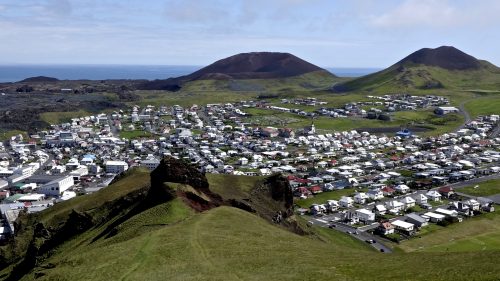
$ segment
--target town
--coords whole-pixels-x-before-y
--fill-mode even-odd
[[[316,130],[314,123],[316,114],[347,118],[360,115],[367,118],[374,114],[422,108],[434,108],[437,116],[458,112],[457,108],[446,106],[449,100],[436,96],[387,95],[380,97],[369,97],[375,102],[349,103],[343,108],[323,108],[315,113],[307,113],[298,109],[270,105],[263,101],[242,101],[234,103],[196,105],[186,108],[176,105],[134,107],[107,113],[73,119],[67,123],[52,125],[51,130],[40,131],[26,138],[21,135],[13,136],[0,150],[0,209],[3,221],[0,234],[3,239],[15,232],[14,223],[20,211],[37,212],[80,195],[95,192],[109,184],[115,176],[133,167],[155,170],[163,156],[172,156],[196,165],[205,173],[220,173],[247,176],[266,176],[277,172],[286,175],[296,199],[297,211],[311,223],[340,230],[372,244],[382,251],[391,251],[381,243],[376,243],[375,237],[395,241],[410,239],[417,231],[430,223],[447,224],[461,221],[465,218],[494,211],[494,206],[499,200],[472,197],[454,190],[454,186],[465,186],[467,181],[500,178],[499,123],[499,115],[481,116],[453,132],[434,137],[420,137],[406,130],[390,135],[359,132],[355,130],[323,132]],[[249,111],[254,108],[283,111],[310,116],[312,122],[300,129],[269,127],[255,124]],[[281,104],[295,106],[328,105],[313,98],[291,100],[283,99]],[[367,106],[375,107],[367,111],[361,109]]]

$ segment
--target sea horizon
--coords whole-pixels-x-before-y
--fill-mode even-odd
[[[42,76],[52,77],[62,80],[102,80],[125,79],[143,79],[148,80],[163,79],[181,76],[189,74],[202,68],[204,66],[186,65],[137,65],[115,64],[0,64],[0,83],[17,82],[31,77]],[[354,67],[325,67],[325,69],[338,76],[343,77],[358,77],[372,73],[381,70],[381,68],[376,68],[362,67],[358,68]]]

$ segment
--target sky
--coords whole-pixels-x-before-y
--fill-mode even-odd
[[[0,0],[0,64],[93,64],[156,65],[205,65],[228,56],[243,52],[262,51],[288,52],[322,67],[387,67],[414,51],[424,47],[454,46],[471,55],[500,65],[500,30],[500,1],[492,0],[328,0]]]

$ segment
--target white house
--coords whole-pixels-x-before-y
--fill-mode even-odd
[[[384,196],[383,192],[379,189],[374,189],[370,190],[366,193],[369,199],[374,200],[379,200],[384,198]]]
[[[411,234],[414,230],[414,224],[410,223],[400,220],[396,220],[391,223],[396,229],[405,233]]]
[[[424,195],[428,198],[429,201],[440,201],[441,199],[441,194],[435,190],[431,190],[429,191]]]
[[[360,204],[365,204],[367,199],[368,199],[368,197],[365,193],[361,192],[359,193],[357,193],[353,198],[355,203]]]
[[[384,205],[380,204],[379,204],[374,207],[374,209],[375,213],[379,215],[385,215],[387,211],[387,209]]]
[[[333,212],[338,210],[339,206],[339,202],[336,200],[327,200],[326,206],[329,211]]]
[[[404,204],[400,202],[395,200],[393,200],[385,202],[385,206],[391,213],[396,214],[402,211],[404,207]]]
[[[17,202],[32,202],[41,201],[45,199],[45,194],[26,194],[17,199]]]
[[[417,202],[411,197],[407,196],[405,197],[399,201],[404,204],[404,208],[407,209],[411,208],[415,206],[415,202]]]
[[[355,212],[358,217],[360,221],[367,223],[367,222],[371,222],[375,221],[375,214],[372,212],[366,209],[359,209],[355,211]]]
[[[158,159],[147,159],[142,161],[141,162],[141,166],[143,166],[147,168],[147,169],[151,171],[155,169],[159,166],[160,162]]]
[[[455,210],[450,210],[441,208],[437,208],[435,211],[436,213],[451,217],[458,217],[458,212]]]
[[[65,191],[74,185],[74,180],[73,176],[70,175],[55,179],[39,187],[37,190],[38,193],[53,196],[59,196]]]
[[[381,233],[381,234],[386,235],[393,234],[395,229],[395,227],[389,222],[383,222],[385,223],[381,223],[378,228]]]
[[[474,199],[470,199],[465,201],[462,203],[470,207],[468,208],[473,211],[479,211],[480,207],[480,203],[476,200]]]
[[[310,210],[311,214],[315,215],[318,214],[322,214],[326,212],[326,207],[323,205],[318,204],[314,204],[310,206]]]
[[[107,173],[119,174],[127,170],[128,170],[129,167],[127,163],[123,161],[115,161],[109,160],[105,162],[105,168]]]
[[[425,195],[421,194],[417,194],[414,199],[415,199],[416,202],[421,205],[427,204],[428,200],[428,199]]]
[[[459,112],[459,109],[455,107],[443,106],[435,109],[435,113],[439,115],[445,115],[451,113],[455,113]]]
[[[394,190],[395,189],[398,192],[402,194],[404,194],[410,191],[410,189],[407,185],[403,184],[402,184],[395,186]]]
[[[247,165],[249,161],[248,160],[247,158],[243,157],[241,158],[239,158],[238,161],[240,165]]]
[[[428,212],[424,214],[423,213],[422,217],[427,218],[432,222],[434,222],[436,223],[445,219],[445,215],[440,214],[432,212]]]
[[[349,208],[353,207],[353,203],[354,203],[353,199],[351,197],[343,196],[339,201],[339,205],[343,208]]]

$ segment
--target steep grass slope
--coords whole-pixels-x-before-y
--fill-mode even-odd
[[[26,254],[23,259],[10,262],[0,273],[0,280],[251,280],[495,280],[500,274],[498,263],[499,251],[464,251],[451,254],[445,251],[384,254],[376,252],[366,244],[334,230],[310,227],[299,235],[291,231],[287,225],[271,223],[270,217],[278,211],[285,212],[290,201],[283,189],[288,187],[279,176],[260,178],[214,175],[205,176],[181,162],[170,159],[162,161],[159,169],[152,173],[150,182],[148,173],[142,170],[133,170],[110,186],[94,194],[80,197],[61,204],[39,214],[22,217],[20,234],[11,248],[2,248],[3,254],[10,250],[16,250],[21,257],[23,248]],[[23,240],[28,246],[20,245]]]

